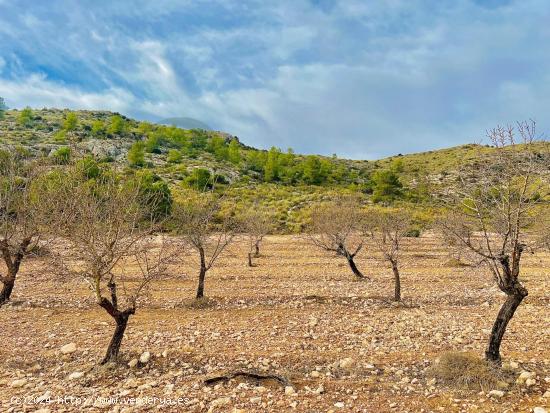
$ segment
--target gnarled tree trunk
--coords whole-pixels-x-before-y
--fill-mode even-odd
[[[394,301],[401,301],[401,288],[400,275],[398,267],[397,262],[393,261],[391,263],[394,276]]]
[[[256,258],[260,256],[260,245],[261,239],[259,240],[257,240],[255,244],[255,256]]]
[[[100,364],[105,364],[111,362],[115,362],[117,361],[120,348],[124,335],[128,322],[130,316],[133,312],[126,311],[122,312],[115,317],[116,327],[104,357]]]
[[[358,278],[362,279],[366,278],[362,273],[357,267],[354,261],[354,257],[348,254],[346,257],[346,258],[351,269],[354,275]]]
[[[23,259],[31,242],[31,238],[25,238],[21,243],[17,252],[12,257],[7,242],[1,245],[0,250],[6,266],[7,268],[7,276],[2,279],[2,290],[0,293],[0,307],[10,299],[15,283],[16,277],[19,271]]]
[[[7,277],[2,280],[2,289],[0,293],[0,307],[6,303],[10,298],[14,287],[15,281],[15,277],[11,277],[8,275]]]
[[[199,279],[197,291],[196,296],[197,300],[204,297],[204,290],[206,271],[207,271],[205,259],[205,253],[203,248],[199,248],[200,258],[200,266]]]
[[[500,289],[507,294],[507,298],[501,308],[494,323],[486,352],[486,360],[500,364],[501,360],[500,351],[500,346],[508,324],[512,317],[524,298],[528,296],[528,290],[518,281],[520,268],[520,261],[524,246],[518,242],[513,249],[511,264],[509,255],[502,255],[499,259],[502,270],[502,275],[500,278],[495,271],[496,278]]]
[[[250,251],[248,254],[248,265],[249,267],[253,267],[252,257],[252,253]]]
[[[518,283],[511,294],[508,294],[506,299],[499,312],[493,326],[490,337],[488,346],[485,355],[486,360],[497,363],[501,363],[500,349],[501,343],[508,324],[512,318],[516,310],[528,293],[527,289]]]

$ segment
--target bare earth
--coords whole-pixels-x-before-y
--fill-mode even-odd
[[[550,384],[550,253],[525,256],[522,278],[530,293],[514,317],[505,336],[502,351],[505,362],[518,362],[517,375],[523,371],[536,372],[536,384],[510,386],[501,397],[487,396],[491,388],[480,391],[460,391],[429,381],[425,371],[444,350],[470,350],[482,356],[490,329],[503,298],[488,275],[468,267],[449,266],[449,259],[439,240],[431,236],[406,240],[411,245],[402,280],[404,304],[396,307],[390,301],[393,291],[391,270],[367,250],[359,254],[358,265],[373,281],[355,281],[344,259],[322,252],[291,236],[268,236],[256,268],[247,268],[245,242],[235,245],[207,275],[206,294],[211,300],[201,308],[193,305],[197,271],[191,261],[154,286],[153,292],[130,322],[122,347],[122,360],[119,366],[97,367],[114,328],[111,318],[93,302],[86,287],[76,280],[54,283],[55,277],[38,258],[26,263],[17,282],[12,303],[0,309],[0,412],[52,411],[288,412],[530,412],[535,407],[548,408]],[[258,383],[240,379],[207,387],[203,382],[205,378],[238,370],[284,375],[295,387],[295,392],[267,379]],[[148,350],[150,361],[132,369],[126,364]],[[76,343],[76,351],[63,355],[59,349],[66,344]],[[141,405],[129,405],[128,398],[140,398]],[[46,401],[36,405],[38,396]],[[147,400],[148,395],[162,400]]]

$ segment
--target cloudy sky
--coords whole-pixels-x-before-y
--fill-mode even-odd
[[[398,153],[420,151],[481,140],[487,127],[534,117],[542,131],[550,125],[550,0],[537,0],[132,0],[50,0],[0,0],[0,93],[11,107],[60,107],[114,110],[139,119],[157,120],[164,117],[185,116],[199,119],[212,127],[235,134],[248,144],[260,147],[292,147],[298,152],[371,159]]]

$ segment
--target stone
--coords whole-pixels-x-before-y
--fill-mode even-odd
[[[532,378],[530,378],[525,381],[525,385],[528,387],[534,386],[536,384],[536,380]]]
[[[288,395],[293,395],[297,392],[295,390],[292,386],[286,386],[285,389],[285,394]]]
[[[250,402],[254,404],[257,404],[261,402],[261,397],[252,397],[251,399],[250,397]]]
[[[345,358],[341,360],[340,359],[339,366],[341,368],[347,369],[353,367],[355,363],[354,359],[350,358]]]
[[[316,378],[320,377],[320,373],[317,371],[312,371],[310,374],[310,375],[312,378]]]
[[[512,361],[508,364],[511,366],[509,367],[513,369],[517,369],[519,368],[519,364],[516,362]]]
[[[74,380],[82,378],[84,375],[84,373],[82,372],[77,372],[79,371],[71,373],[68,377],[69,380]]]
[[[550,398],[550,390],[546,391],[543,395],[543,398]]]
[[[334,405],[334,407],[339,408],[344,408],[345,406],[346,405],[342,402],[336,402]]]
[[[536,407],[533,409],[533,413],[548,413],[546,409],[542,407]]]
[[[535,373],[533,372],[523,371],[518,377],[516,381],[518,384],[522,384],[523,383],[528,379],[530,379],[535,377]]]
[[[211,402],[209,410],[210,411],[214,410],[217,407],[225,406],[229,404],[230,404],[231,400],[229,397],[223,397],[214,400]]]
[[[502,398],[504,395],[505,394],[504,391],[498,390],[491,390],[488,394],[489,397]]]
[[[146,351],[142,353],[139,360],[142,364],[145,364],[149,362],[150,361],[151,355],[149,351]]]
[[[135,358],[133,359],[128,362],[128,366],[131,368],[132,368],[136,367],[139,361],[137,358]]]
[[[22,387],[27,383],[27,379],[23,378],[21,379],[19,379],[12,381],[11,386],[13,388],[18,388]]]
[[[498,381],[497,384],[498,388],[501,389],[507,389],[509,387],[509,383],[508,383],[504,381]]]
[[[70,354],[75,352],[77,348],[75,343],[73,342],[72,342],[61,347],[60,350],[62,354]]]

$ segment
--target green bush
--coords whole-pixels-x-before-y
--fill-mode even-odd
[[[72,112],[68,113],[64,121],[63,128],[67,131],[72,131],[76,129],[78,125],[78,117],[75,112]]]
[[[65,146],[60,148],[56,151],[53,153],[53,157],[56,163],[61,165],[68,164],[70,160],[71,156],[71,150],[69,147]]]
[[[128,161],[130,166],[135,167],[141,167],[145,165],[145,161],[144,144],[141,140],[133,144],[129,150],[127,156]]]
[[[17,123],[21,126],[27,127],[28,128],[33,126],[34,122],[34,114],[31,108],[29,107],[25,107],[19,114],[17,118]]]
[[[114,135],[118,135],[122,134],[126,131],[127,127],[126,121],[119,115],[114,115],[110,118],[110,122],[108,130],[109,133]]]
[[[203,168],[195,168],[192,172],[190,176],[185,179],[184,183],[187,187],[195,189],[200,191],[204,191],[212,189],[214,182],[211,172],[207,169]]]
[[[167,162],[172,163],[177,163],[181,162],[182,158],[182,155],[180,151],[175,149],[172,149],[168,151],[167,158]]]

